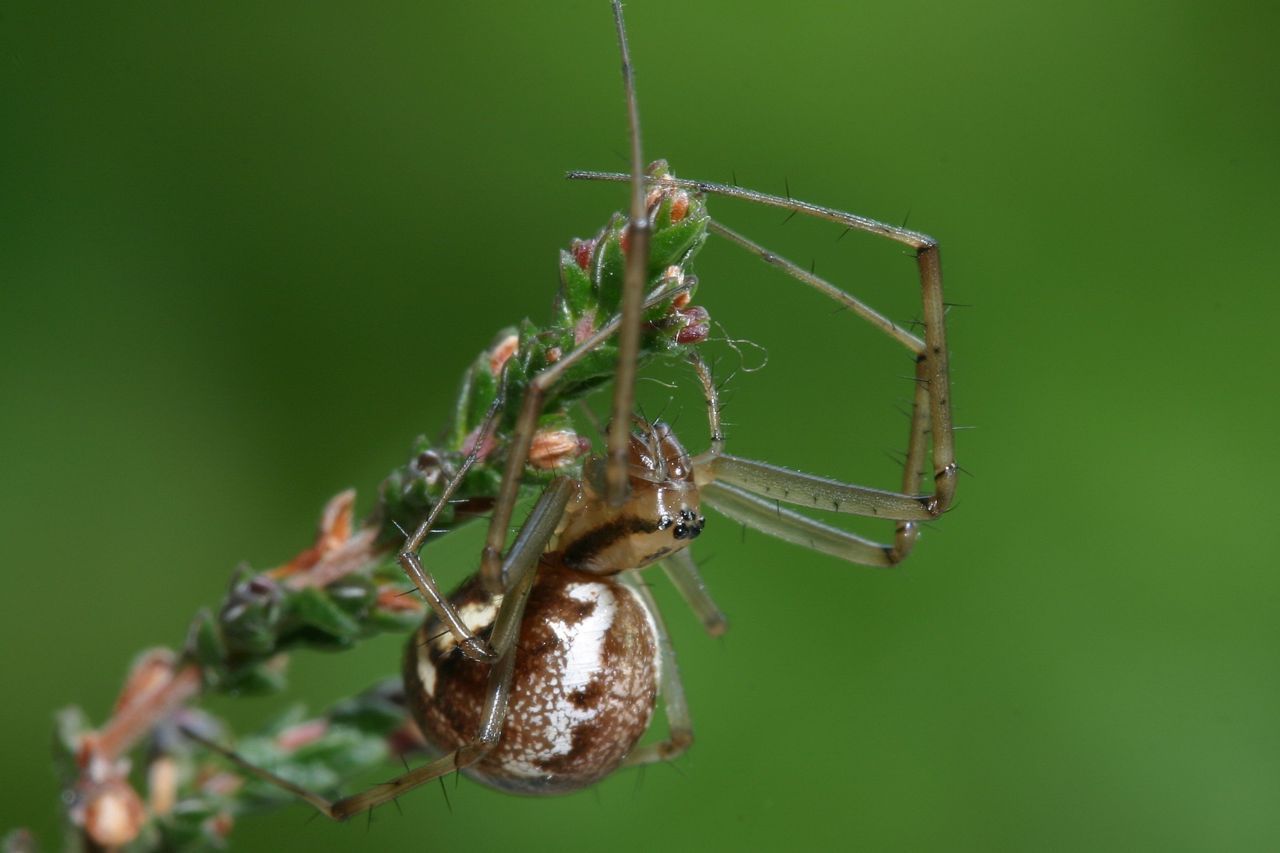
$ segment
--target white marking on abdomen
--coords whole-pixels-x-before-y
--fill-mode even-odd
[[[512,756],[503,762],[505,769],[515,775],[533,777],[545,775],[546,771],[535,762],[551,756],[568,754],[572,750],[574,731],[579,724],[594,719],[599,713],[598,707],[580,708],[572,702],[570,696],[604,675],[601,671],[605,636],[612,627],[617,615],[617,602],[610,586],[598,583],[574,583],[566,586],[565,594],[575,601],[596,604],[591,613],[580,621],[572,623],[557,619],[548,620],[547,625],[559,640],[564,658],[562,674],[559,684],[550,684],[529,707],[530,716],[543,731],[551,746],[546,752],[533,756]]]
[[[434,696],[437,676],[437,671],[431,661],[427,650],[420,648],[418,653],[417,668],[417,674],[428,696]]]
[[[473,633],[477,633],[494,622],[503,599],[503,595],[497,595],[480,602],[469,602],[458,608],[458,615],[465,626]],[[434,643],[438,654],[442,654],[450,650],[457,642],[456,638],[450,630],[443,629],[441,634],[435,638]]]
[[[566,589],[566,594],[574,600],[585,603],[594,602],[595,606],[590,614],[581,622],[572,626],[558,620],[551,621],[549,625],[566,647],[567,653],[564,687],[566,692],[584,688],[598,675],[601,665],[605,633],[611,628],[617,614],[617,604],[611,589],[601,584],[571,584]]]

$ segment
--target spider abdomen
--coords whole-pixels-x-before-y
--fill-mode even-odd
[[[633,590],[609,578],[575,571],[544,562],[529,598],[516,647],[515,672],[503,732],[495,748],[464,772],[490,786],[514,793],[546,795],[569,792],[597,782],[615,770],[647,728],[653,714],[660,666],[654,617]],[[459,654],[454,637],[433,617],[413,635],[406,651],[404,677],[410,706],[428,741],[442,753],[469,744],[478,732],[490,667]],[[463,585],[451,599],[470,629],[482,635],[495,620],[501,598],[487,595],[474,578]]]

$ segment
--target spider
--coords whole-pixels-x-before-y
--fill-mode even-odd
[[[397,559],[432,611],[405,647],[403,677],[410,710],[439,757],[364,792],[333,801],[268,772],[192,731],[190,735],[251,773],[295,794],[337,821],[389,801],[426,782],[460,770],[498,789],[527,794],[565,793],[593,784],[622,767],[675,758],[692,743],[692,727],[670,641],[649,591],[632,576],[653,563],[661,564],[711,635],[724,631],[726,622],[702,583],[688,545],[704,530],[703,504],[758,531],[855,563],[891,567],[911,553],[920,523],[939,517],[953,501],[956,480],[938,244],[922,234],[816,205],[730,186],[674,178],[661,161],[643,169],[637,102],[621,5],[613,0],[630,124],[631,174],[573,172],[569,178],[630,182],[631,206],[626,225],[575,246],[571,261],[597,279],[612,245],[625,261],[619,314],[605,324],[574,325],[571,348],[547,347],[537,363],[525,351],[534,335],[497,346],[486,356],[498,390],[431,512],[406,541]],[[716,390],[710,370],[694,350],[688,352],[707,402],[710,443],[704,452],[690,456],[668,425],[633,416],[635,374],[647,334],[666,334],[672,350],[693,347],[706,337],[706,316],[688,305],[693,282],[683,267],[708,232],[718,234],[856,312],[914,353],[916,388],[901,492],[881,491],[802,473],[725,453]],[[903,243],[915,251],[922,289],[924,336],[922,340],[848,294],[706,216],[702,203],[706,195],[726,195],[819,217]],[[509,524],[549,406],[617,334],[614,401],[605,454],[586,460],[580,477],[556,476],[546,485],[509,549],[505,547]],[[515,412],[478,572],[450,597],[441,593],[419,553],[440,514],[484,455],[510,413]],[[784,503],[892,520],[895,534],[889,544],[876,543],[780,506]],[[661,697],[668,722],[667,739],[636,749]],[[672,253],[670,231],[697,219],[703,229],[654,270],[655,258]],[[921,490],[927,455],[934,473],[932,493]],[[526,381],[511,385],[512,364],[529,373]]]

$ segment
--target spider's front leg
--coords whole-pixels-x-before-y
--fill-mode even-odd
[[[950,410],[949,361],[945,335],[945,304],[943,300],[939,251],[936,241],[926,235],[866,219],[862,217],[780,197],[743,190],[732,194],[845,224],[847,228],[865,230],[910,246],[915,251],[921,284],[924,337],[923,341],[847,292],[715,221],[708,228],[860,315],[913,352],[915,360],[915,390],[902,489],[903,495],[920,495],[930,432],[934,465],[934,493],[921,498],[930,519],[939,517],[953,503],[957,471]],[[906,557],[918,533],[913,519],[889,515],[899,521],[895,545],[895,562]],[[734,189],[710,185],[710,191]],[[881,515],[877,512],[850,511],[860,514]]]
[[[908,246],[915,254],[921,289],[924,336],[923,340],[836,286],[715,221],[708,223],[708,230],[749,251],[794,278],[810,286],[862,317],[911,351],[916,361],[916,385],[901,492],[889,492],[841,483],[710,451],[700,458],[704,477],[770,499],[896,520],[894,544],[882,547],[854,537],[850,541],[854,561],[877,565],[896,564],[909,554],[918,535],[917,522],[938,518],[954,501],[958,467],[955,461],[941,269],[937,242],[927,235],[819,205],[722,184],[657,175],[649,178],[653,185],[741,199],[835,222],[850,230],[865,231]],[[630,174],[577,171],[569,173],[569,179],[630,181]],[[788,517],[782,526],[797,531],[796,536],[814,535],[823,538],[837,529],[822,525],[822,534]],[[921,483],[930,450],[933,470],[933,493],[922,494]],[[749,512],[739,502],[720,494],[723,504],[738,503],[741,516]],[[716,506],[717,489],[714,485],[707,493],[711,505]],[[876,547],[885,552],[876,558]]]
[[[904,527],[933,517],[929,505],[933,498],[882,491],[807,474],[724,453],[720,424],[718,392],[708,367],[697,355],[691,357],[706,399],[711,436],[709,449],[693,459],[693,472],[705,503],[732,520],[789,542],[856,563],[874,566],[893,566],[903,558],[915,536],[911,531],[904,547]],[[782,507],[781,501],[827,510],[898,520],[898,535],[893,545],[880,544]]]

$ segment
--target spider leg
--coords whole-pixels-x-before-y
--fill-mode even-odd
[[[701,488],[702,502],[728,518],[756,530],[803,547],[863,565],[888,567],[895,564],[898,559],[892,547],[871,541],[839,528],[823,523],[759,497],[743,489],[720,483],[714,483]]]
[[[621,69],[628,110],[631,170],[631,196],[629,220],[627,228],[626,257],[621,307],[621,325],[618,344],[618,361],[614,385],[613,415],[608,428],[605,477],[606,497],[610,505],[617,508],[625,502],[628,490],[627,459],[640,340],[642,304],[647,276],[652,228],[648,219],[638,104],[621,2],[612,0],[621,57]]]
[[[638,595],[653,617],[661,658],[660,683],[659,692],[663,699],[669,734],[665,740],[635,748],[620,766],[629,767],[676,759],[693,744],[692,722],[673,647],[663,619],[652,594],[644,584],[629,577],[630,573],[624,573],[618,578]]]
[[[494,660],[496,655],[488,642],[474,634],[465,624],[455,608],[441,591],[433,576],[424,567],[419,552],[436,523],[437,518],[476,461],[486,438],[492,431],[503,403],[501,393],[487,411],[473,449],[450,479],[429,515],[408,538],[398,555],[398,562],[436,615],[455,637],[464,654],[474,660]]]
[[[759,495],[792,504],[845,513],[903,521],[929,521],[941,514],[934,497],[903,494],[850,484],[728,454],[721,454],[705,461],[699,472],[699,487],[718,481],[738,487]]]
[[[682,549],[663,559],[660,564],[669,579],[702,623],[705,630],[712,637],[722,636],[728,629],[728,622],[726,617],[713,600],[699,572],[695,561],[691,553],[691,545]]]
[[[443,756],[360,793],[335,800],[328,799],[247,761],[233,751],[210,741],[194,732],[183,729],[187,736],[222,755],[243,771],[295,794],[329,818],[340,821],[393,800],[409,790],[437,778],[464,768],[483,758],[500,740],[507,711],[516,658],[515,645],[524,611],[537,574],[540,557],[552,537],[574,488],[572,480],[558,478],[545,489],[521,530],[503,567],[511,579],[489,639],[496,657],[488,674],[485,700],[479,729],[474,740]]]
[[[502,552],[534,429],[547,390],[567,368],[617,331],[619,338],[613,416],[608,429],[605,477],[607,498],[613,507],[621,506],[627,497],[628,483],[626,466],[643,311],[649,306],[644,294],[652,229],[647,212],[638,105],[621,3],[613,0],[613,9],[622,62],[622,73],[628,109],[631,150],[631,199],[627,238],[627,253],[620,316],[532,380],[525,395],[484,546],[479,574],[484,588],[493,593],[502,587],[499,571]]]
[[[832,480],[724,453],[720,425],[718,392],[708,366],[698,355],[690,357],[698,375],[707,404],[711,440],[709,449],[692,460],[702,501],[729,518],[770,535],[856,563],[875,566],[892,566],[904,559],[915,539],[914,521],[932,519],[932,498],[883,491]],[[880,544],[781,507],[783,501],[822,509],[898,520],[897,535],[893,546]]]
[[[935,491],[930,498],[930,519],[946,511],[954,498],[956,471],[950,409],[949,377],[940,266],[936,241],[926,236],[845,213],[776,197],[746,191],[748,198],[829,219],[902,242],[916,250],[920,275],[926,339],[921,340],[860,300],[813,273],[772,252],[718,222],[711,222],[709,229],[853,311],[910,350],[915,357],[915,391],[911,416],[901,496],[921,494],[924,458],[932,425],[942,424],[941,429],[932,429]],[[918,535],[916,520],[894,517],[900,522],[895,527],[894,563],[908,556]]]

